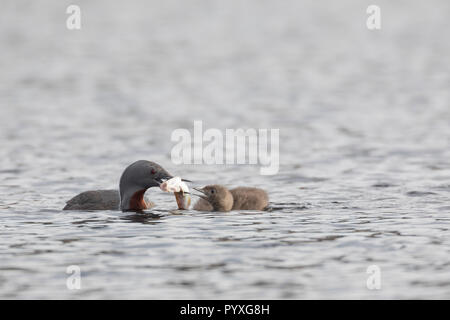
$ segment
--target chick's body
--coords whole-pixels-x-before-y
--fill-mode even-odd
[[[268,197],[267,192],[263,190],[258,188],[248,187],[239,187],[229,190],[233,197],[233,203],[232,210],[262,210],[268,206]]]

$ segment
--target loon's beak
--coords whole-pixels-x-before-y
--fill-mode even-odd
[[[160,183],[161,183],[168,180],[173,178],[173,176],[169,175],[168,175],[154,179],[156,181]],[[183,179],[182,177],[181,181],[186,182],[192,183],[192,181],[187,179]]]
[[[164,182],[167,180],[171,179],[173,177],[169,175],[163,175],[165,176],[161,176],[153,179],[159,186]]]

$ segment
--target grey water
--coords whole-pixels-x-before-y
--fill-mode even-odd
[[[73,1],[2,0],[0,12],[0,299],[320,299],[450,299],[450,40],[450,2],[445,0],[419,1],[376,1],[381,10],[381,30],[367,30],[367,3],[359,1],[206,1],[76,1],[81,9],[81,30],[66,29],[67,8]],[[116,211],[70,212],[61,210],[69,198],[85,190],[117,188],[119,176],[127,165],[140,158],[158,162],[171,173],[194,181],[190,187],[218,182],[231,186],[260,186],[269,192],[272,211],[209,213],[177,210],[173,196],[151,188],[146,194],[158,206],[143,215]],[[176,165],[171,161],[172,131],[182,127],[192,131],[194,120],[202,120],[204,129],[249,128],[280,129],[280,168],[276,175],[260,175],[258,165]],[[67,267],[74,265],[81,269],[81,289],[69,290]],[[371,266],[378,268],[379,290],[370,285]]]

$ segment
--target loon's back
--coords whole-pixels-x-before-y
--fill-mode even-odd
[[[63,210],[119,210],[120,202],[120,196],[118,190],[96,190],[94,191],[87,191],[81,193],[69,200]]]

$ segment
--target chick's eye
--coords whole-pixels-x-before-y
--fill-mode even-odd
[[[214,194],[215,192],[215,190],[213,189],[211,189],[211,194]]]
[[[156,172],[156,170],[152,168],[151,170],[151,174],[154,175]]]

